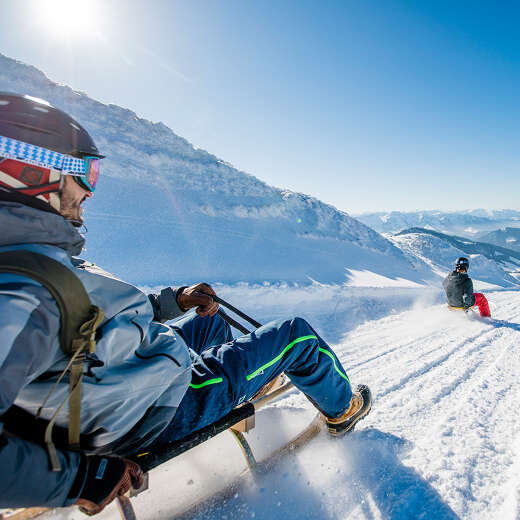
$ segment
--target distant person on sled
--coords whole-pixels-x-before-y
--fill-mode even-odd
[[[466,313],[472,306],[477,306],[482,317],[490,317],[490,311],[488,302],[485,296],[481,293],[474,293],[472,280],[467,273],[469,266],[469,260],[464,257],[459,257],[456,261],[455,270],[448,274],[442,283],[445,290],[448,304],[451,308],[458,309],[463,309]]]
[[[180,439],[217,421],[243,402],[251,399],[284,372],[322,414],[323,421],[331,435],[343,435],[370,412],[371,392],[363,384],[353,389],[343,367],[331,349],[303,318],[273,321],[234,340],[227,323],[218,315],[214,289],[206,283],[176,288],[168,287],[151,296],[76,257],[82,252],[85,240],[81,234],[83,202],[94,195],[102,156],[87,131],[66,113],[39,99],[0,92],[0,508],[36,506],[59,507],[77,504],[87,513],[96,514],[117,496],[142,483],[142,469],[128,458],[144,447],[163,445]],[[76,303],[87,301],[88,320],[80,321],[79,339],[66,341],[60,319],[66,316],[69,324]],[[59,275],[68,283],[73,279],[78,291],[48,280]],[[69,300],[70,306],[58,305],[60,290]],[[178,476],[172,475],[171,493],[176,493],[175,480]],[[71,345],[72,357],[63,345]]]

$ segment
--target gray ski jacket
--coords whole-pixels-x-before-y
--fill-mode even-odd
[[[0,251],[23,249],[46,255],[65,264],[81,279],[93,303],[104,310],[104,319],[98,331],[96,353],[83,378],[81,414],[81,431],[86,450],[96,453],[127,454],[153,441],[170,422],[191,380],[191,364],[188,347],[173,327],[160,323],[183,313],[176,304],[175,292],[170,289],[149,297],[137,288],[111,276],[92,265],[71,258],[81,252],[84,241],[76,229],[60,215],[35,209],[15,202],[0,201]],[[59,311],[49,291],[33,280],[17,275],[0,273],[0,507],[28,506],[35,505],[54,507],[70,505],[77,497],[68,496],[82,457],[79,453],[63,450],[59,454],[63,470],[56,473],[50,472],[47,451],[41,446],[4,432],[5,420],[1,417],[13,404],[34,415],[69,359],[58,345]],[[59,383],[40,416],[48,420],[68,394],[68,380]],[[67,429],[68,419],[66,410],[58,415],[57,425]]]
[[[475,299],[473,291],[473,284],[471,278],[466,273],[462,273],[455,271],[453,271],[447,275],[443,282],[443,286],[445,290],[448,304],[454,307],[461,307],[467,309],[475,304]]]

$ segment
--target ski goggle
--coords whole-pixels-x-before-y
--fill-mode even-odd
[[[100,168],[100,158],[93,156],[87,156],[79,158],[57,152],[41,147],[6,137],[0,135],[0,156],[5,158],[17,160],[40,167],[56,170],[65,175],[69,175],[74,176],[79,185],[92,192],[94,191],[99,178]]]
[[[97,157],[88,157],[88,156],[81,159],[84,161],[85,165],[84,175],[70,174],[74,176],[74,180],[83,187],[92,192],[94,192],[99,178],[100,168],[100,163],[101,159]]]

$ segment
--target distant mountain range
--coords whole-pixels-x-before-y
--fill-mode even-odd
[[[389,233],[393,234],[409,228],[416,227],[438,231],[444,233],[465,236],[471,238],[480,238],[485,234],[507,226],[520,228],[520,211],[512,210],[496,210],[490,211],[478,209],[455,212],[430,211],[408,212],[399,211],[368,213],[356,215],[357,219],[380,233]]]

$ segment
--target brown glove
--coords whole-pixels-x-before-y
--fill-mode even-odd
[[[112,501],[118,496],[122,496],[132,487],[136,489],[140,488],[143,483],[143,473],[140,467],[135,463],[126,459],[110,456],[105,457],[101,456],[89,456],[87,459],[87,472],[86,476],[77,476],[85,479],[82,490],[74,505],[78,505],[81,511],[89,515],[94,515],[100,512]]]
[[[180,308],[185,311],[197,306],[197,314],[202,317],[207,316],[212,316],[217,312],[219,305],[212,299],[210,295],[217,295],[211,286],[205,283],[200,283],[192,286],[179,289],[177,293],[177,302]]]

